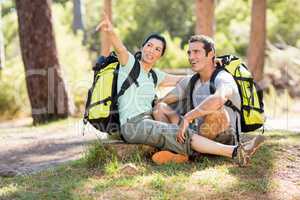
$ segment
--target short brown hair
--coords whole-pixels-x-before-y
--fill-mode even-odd
[[[209,37],[204,35],[194,35],[190,37],[189,42],[190,43],[196,42],[200,42],[204,44],[204,48],[206,53],[206,57],[210,51],[214,51],[215,53],[215,44],[212,38]]]

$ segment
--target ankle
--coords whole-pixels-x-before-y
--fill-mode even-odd
[[[235,146],[232,152],[232,159],[234,159],[237,155],[238,150],[239,146],[238,144],[237,146]]]

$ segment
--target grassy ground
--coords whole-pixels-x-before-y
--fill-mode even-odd
[[[265,133],[268,139],[267,141],[256,154],[252,161],[252,166],[245,168],[240,168],[233,164],[230,159],[208,156],[187,164],[173,164],[161,166],[154,165],[150,160],[136,156],[130,161],[121,161],[113,158],[103,166],[89,169],[85,158],[57,168],[51,169],[32,175],[19,176],[12,178],[0,178],[0,199],[24,199],[28,200],[37,199],[149,199],[273,199],[300,199],[300,134],[287,132],[278,132],[274,131]],[[121,167],[126,162],[132,162],[138,169],[137,174],[129,176],[122,172]]]

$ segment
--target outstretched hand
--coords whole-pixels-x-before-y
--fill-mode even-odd
[[[106,13],[104,13],[102,19],[98,25],[97,26],[95,30],[97,31],[108,32],[113,32],[113,26],[109,18]]]

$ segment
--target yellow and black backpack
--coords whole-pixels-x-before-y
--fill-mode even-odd
[[[93,84],[92,85],[88,92],[84,115],[83,120],[85,126],[88,122],[92,125],[97,129],[103,132],[111,133],[119,131],[120,127],[118,107],[118,98],[123,95],[128,88],[134,83],[138,88],[139,84],[137,80],[139,76],[140,72],[140,65],[138,59],[136,59],[133,67],[128,76],[123,83],[119,92],[117,90],[118,74],[120,66],[118,59],[115,53],[113,52],[107,57],[101,56],[93,68],[94,74]],[[157,76],[153,70],[150,70],[155,87],[157,83]]]
[[[239,113],[240,117],[241,127],[241,132],[248,132],[253,131],[263,126],[264,122],[264,111],[263,94],[262,90],[259,90],[251,74],[246,65],[242,62],[240,58],[232,55],[224,55],[224,56],[217,57],[222,61],[222,65],[218,64],[216,69],[213,73],[210,79],[210,93],[213,94],[215,93],[215,86],[214,82],[216,77],[220,71],[225,71],[232,75],[235,81],[238,88],[239,93],[241,102],[241,109],[239,109],[229,100],[224,104]],[[192,108],[194,107],[192,103],[192,92],[194,88],[196,81],[200,78],[198,73],[191,77],[189,84],[189,97]],[[239,142],[239,133],[237,133],[237,138]]]

